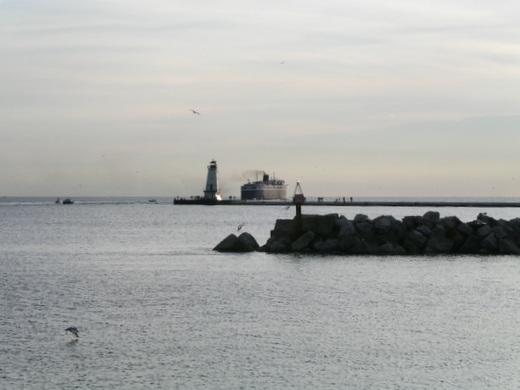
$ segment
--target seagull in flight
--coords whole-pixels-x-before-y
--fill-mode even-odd
[[[192,109],[190,110],[194,113],[192,114],[202,115],[200,113]]]
[[[75,336],[77,338],[79,338],[79,332],[77,328],[75,327],[70,327],[66,329],[65,332],[69,332]]]
[[[237,231],[237,232],[241,230],[245,224],[246,223],[242,223],[238,226]]]

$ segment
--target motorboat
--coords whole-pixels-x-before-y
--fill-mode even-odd
[[[73,201],[69,198],[66,199],[62,201],[64,202],[61,203],[66,204],[72,204],[75,202]]]

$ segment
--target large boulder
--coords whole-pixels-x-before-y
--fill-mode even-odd
[[[359,244],[361,240],[360,239],[360,238],[354,235],[351,236],[347,237],[346,237],[339,240],[339,242],[340,248],[342,252],[347,252],[352,248]]]
[[[229,235],[217,245],[214,249],[215,251],[228,252],[251,252],[259,249],[259,245],[256,240],[250,233],[244,232],[238,237],[234,234]]]
[[[408,255],[416,255],[420,253],[420,248],[408,239],[405,239],[403,243],[403,247]]]
[[[447,238],[453,241],[452,253],[457,253],[462,244],[464,243],[467,237],[459,232],[457,229],[453,229],[448,232],[447,231],[446,238]]]
[[[373,221],[374,227],[376,234],[385,234],[389,232],[392,228],[393,223],[395,220],[395,218],[391,216],[382,216],[375,218]]]
[[[491,227],[493,227],[497,226],[498,222],[493,218],[486,215],[488,214],[485,213],[480,213],[477,217],[477,219],[483,222],[487,225]]]
[[[479,229],[484,226],[488,226],[485,223],[479,220],[473,220],[475,221],[468,222],[467,225],[475,232]]]
[[[417,230],[412,230],[414,231],[409,232],[407,236],[407,240],[408,240],[420,249],[424,248],[428,239],[421,232]]]
[[[259,245],[256,240],[250,233],[245,232],[241,234],[240,235],[233,246],[236,252],[249,252],[256,251],[259,247]]]
[[[466,240],[461,246],[459,249],[459,253],[464,254],[475,254],[479,252],[481,239],[475,235],[470,235]]]
[[[515,237],[518,235],[513,227],[510,226],[508,221],[501,219],[497,221],[498,225],[492,229],[494,230],[495,234],[497,234],[497,230],[495,229],[501,229],[505,232],[508,237],[508,238]]]
[[[395,245],[389,242],[385,244],[380,246],[380,253],[386,255],[406,255],[406,251],[403,247],[399,245]]]
[[[495,226],[492,230],[496,237],[496,238],[501,239],[506,238],[508,235],[503,227],[499,226]]]
[[[458,226],[462,223],[458,217],[454,216],[447,216],[449,217],[444,217],[439,219],[437,225],[442,225],[445,229],[447,232],[458,228]]]
[[[302,231],[311,231],[318,235],[327,236],[331,234],[333,230],[336,225],[336,221],[339,217],[338,214],[330,214],[326,215],[302,215]]]
[[[294,239],[298,237],[300,233],[298,225],[295,219],[289,220],[291,219],[277,219],[276,221],[274,230],[271,233],[272,236],[277,239],[285,236]]]
[[[346,252],[352,254],[366,255],[370,255],[379,253],[380,250],[378,245],[374,240],[366,239],[359,239],[357,243],[352,247],[347,250]]]
[[[283,253],[288,252],[288,250],[286,246],[282,243],[278,241],[276,241],[270,246],[269,251],[271,253]]]
[[[365,221],[360,223],[355,224],[356,229],[359,234],[364,237],[369,237],[373,236],[374,232],[374,226],[369,222]]]
[[[397,236],[393,231],[391,231],[386,234],[376,235],[375,234],[375,239],[380,246],[389,243],[396,245],[400,245],[402,243],[401,242]]]
[[[440,213],[436,211],[427,211],[423,216],[423,218],[431,222],[431,223],[435,224],[439,221],[440,215]]]
[[[500,239],[498,245],[499,254],[508,255],[520,255],[520,248],[512,241],[508,239]]]
[[[328,239],[321,243],[321,244],[317,245],[316,250],[321,253],[337,253],[341,252],[340,242],[339,240],[335,238]]]
[[[238,238],[235,234],[229,234],[229,235],[213,248],[213,250],[218,251],[231,251],[234,245]]]
[[[258,251],[261,252],[270,252],[270,249],[272,245],[277,239],[272,234],[271,236],[264,245],[259,247]]]
[[[426,245],[425,253],[430,253],[447,254],[451,253],[454,243],[453,241],[447,238],[435,235],[431,236]]]
[[[433,231],[433,235],[439,237],[446,237],[446,230],[443,225],[438,224],[434,227]]]
[[[338,236],[339,239],[344,239],[356,234],[356,229],[354,225],[351,221],[347,220],[343,220],[340,224]]]
[[[433,235],[433,231],[428,227],[426,225],[422,225],[416,228],[418,229],[415,229],[424,235],[424,236],[429,237]]]
[[[309,245],[315,237],[315,236],[314,232],[310,231],[308,231],[291,244],[291,247],[292,251],[297,251],[295,252],[301,251]]]
[[[394,220],[392,227],[392,232],[394,232],[400,242],[404,241],[405,238],[408,232],[406,226],[403,222],[398,220]]]
[[[289,252],[292,240],[289,237],[285,236],[278,239],[272,243],[269,249],[270,254],[271,253],[284,253]]]
[[[465,223],[461,223],[457,228],[458,232],[466,236],[473,234],[473,230],[469,225]]]
[[[356,224],[358,223],[370,221],[369,217],[367,215],[361,214],[357,214],[354,218],[353,222]]]
[[[423,225],[426,226],[432,230],[433,230],[436,224],[432,219],[423,217],[418,217],[417,220],[417,226],[419,227]]]
[[[520,217],[516,217],[518,218],[511,219],[509,222],[509,226],[511,226],[513,228],[520,228]]]
[[[498,249],[498,241],[494,233],[490,233],[483,239],[481,243],[481,247],[490,251],[494,251]]]
[[[488,225],[484,225],[477,230],[477,235],[481,238],[483,238],[487,236],[493,232],[493,230]]]
[[[410,231],[415,229],[419,226],[418,221],[419,217],[415,216],[405,216],[402,220],[403,223],[406,227],[407,231]]]

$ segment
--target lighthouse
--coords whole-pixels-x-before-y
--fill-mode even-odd
[[[213,159],[208,167],[206,187],[204,191],[204,199],[211,200],[216,200],[218,201],[222,200],[220,194],[220,190],[218,186],[218,177],[217,162]]]

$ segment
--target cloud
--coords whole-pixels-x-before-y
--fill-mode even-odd
[[[475,170],[491,181],[512,173],[518,106],[520,95],[518,64],[520,56],[516,15],[520,5],[462,1],[448,2],[370,1],[362,3],[328,2],[219,2],[200,1],[102,2],[43,1],[37,2],[0,1],[1,58],[0,130],[1,160],[8,173],[0,174],[6,192],[19,194],[20,185],[33,195],[41,195],[73,181],[75,171],[86,177],[91,194],[123,194],[156,190],[159,195],[191,195],[205,183],[205,167],[212,157],[218,159],[223,180],[242,183],[244,170],[258,168],[279,174],[289,182],[303,177],[310,192],[330,192],[381,193],[376,183],[385,182],[388,193],[467,192],[467,188],[478,188]],[[514,186],[504,183],[503,194],[514,194]],[[103,152],[113,159],[102,163],[96,160]],[[428,185],[419,184],[426,173],[431,179]],[[47,177],[50,184],[43,184],[39,177]],[[189,108],[202,112],[194,117]],[[133,173],[138,169],[142,173],[138,179]]]

